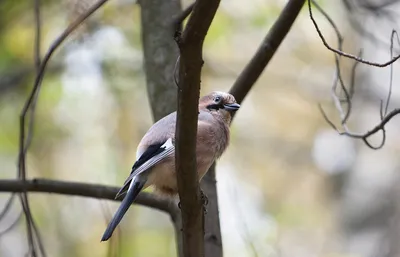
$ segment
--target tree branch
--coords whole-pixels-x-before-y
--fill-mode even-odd
[[[392,64],[400,58],[400,54],[396,56],[391,58],[388,62],[381,63],[365,60],[358,56],[344,52],[338,49],[336,49],[332,47],[328,44],[319,27],[313,15],[312,10],[311,3],[312,1],[315,6],[316,2],[313,0],[307,0],[308,4],[308,7],[310,18],[322,42],[326,48],[334,53],[347,58],[352,59],[361,63],[377,67],[385,67]]]
[[[361,61],[361,51],[355,62],[351,71],[351,78],[349,90],[346,87],[343,81],[340,70],[340,57],[345,56],[341,54],[343,46],[344,39],[339,30],[334,22],[329,16],[315,1],[311,0],[319,12],[323,15],[334,30],[337,38],[338,44],[337,50],[339,53],[333,50],[335,57],[335,73],[333,85],[331,91],[331,96],[340,117],[340,130],[329,118],[320,103],[319,105],[319,109],[328,124],[341,135],[345,135],[352,138],[358,139],[362,139],[365,144],[372,149],[376,150],[382,148],[386,141],[386,132],[385,125],[394,117],[400,113],[400,108],[395,109],[388,113],[388,110],[391,99],[393,78],[393,62],[389,63],[390,69],[389,91],[384,104],[381,100],[380,109],[380,122],[370,130],[364,133],[357,133],[350,130],[348,125],[348,121],[351,115],[352,107],[352,100],[355,88],[355,77],[357,65],[360,63],[365,63],[374,66],[382,67],[381,66],[368,63]],[[400,39],[396,31],[394,29],[391,34],[390,47],[390,59],[394,60],[398,57],[393,57],[394,47],[394,40],[396,39],[398,44],[400,44]],[[380,131],[382,131],[382,138],[380,144],[374,147],[369,141],[369,137]],[[316,23],[311,12],[311,5],[308,1],[310,16],[322,40],[325,41],[325,40]],[[337,91],[337,83],[340,82],[340,88],[344,94],[344,99],[342,99]],[[347,105],[346,112],[343,107],[343,104]]]
[[[230,92],[236,99],[238,103],[242,102],[274,55],[278,48],[289,31],[300,11],[305,1],[306,0],[290,0],[286,5],[275,23],[266,36],[255,54],[236,80],[231,89]]]
[[[200,85],[201,69],[203,64],[202,53],[203,42],[219,5],[220,0],[198,0],[195,4],[186,27],[181,37],[176,38],[180,51],[179,81],[176,135],[176,166],[178,187],[181,205],[183,233],[183,249],[185,257],[199,257],[204,256],[204,227],[203,204],[201,197],[196,164],[196,151],[195,153],[197,131],[198,113],[198,105],[200,90]]]
[[[34,0],[34,4],[35,28],[35,36],[34,57],[35,61],[36,75],[33,87],[24,105],[19,118],[20,119],[18,167],[18,178],[22,180],[22,184],[26,179],[27,172],[26,169],[26,155],[31,139],[32,135],[34,112],[36,102],[40,89],[42,80],[46,70],[47,65],[53,54],[69,35],[87,18],[105,3],[108,0],[100,0],[87,10],[84,14],[79,17],[65,29],[61,35],[57,38],[55,40],[47,51],[41,63],[40,57],[40,30],[41,32],[40,9],[39,0]],[[25,190],[19,196],[21,201],[22,207],[26,218],[29,250],[28,254],[37,257],[36,246],[36,242],[38,245],[41,253],[43,257],[46,256],[42,242],[40,238],[40,234],[34,222],[30,209],[28,198]],[[30,110],[30,118],[28,132],[26,134],[26,127],[27,115]],[[10,196],[9,202],[12,203],[14,197]],[[8,212],[6,208],[4,212]]]
[[[180,34],[182,30],[182,24],[185,19],[190,15],[196,2],[195,2],[191,4],[183,11],[172,20],[172,24],[171,24],[174,29],[175,33],[179,33],[177,34],[175,34],[174,37],[178,37],[182,36]]]
[[[117,201],[121,201],[123,199],[115,199],[115,196],[120,188],[116,187],[97,184],[93,184],[77,182],[69,182],[56,180],[42,179],[35,179],[23,181],[15,179],[16,180],[6,179],[0,179],[0,192],[12,192],[16,193],[29,192],[56,193],[54,194],[70,195],[95,198],[100,199],[105,199]],[[175,219],[175,217],[179,211],[176,205],[173,201],[156,196],[153,194],[141,192],[134,203],[166,212]]]

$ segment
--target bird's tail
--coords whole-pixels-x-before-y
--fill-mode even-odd
[[[145,181],[142,181],[137,178],[134,178],[131,183],[131,185],[128,190],[122,202],[112,219],[104,233],[102,237],[101,241],[106,241],[111,237],[113,232],[122,219],[124,215],[139,193],[145,184]]]

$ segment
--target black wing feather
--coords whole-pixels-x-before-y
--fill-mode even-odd
[[[133,166],[130,174],[124,183],[123,187],[120,190],[117,194],[115,198],[117,199],[125,193],[129,187],[132,176],[131,176],[135,171],[138,168],[151,158],[163,152],[166,148],[161,146],[165,143],[160,143],[158,144],[154,144],[149,146],[136,162],[135,162]]]
[[[156,155],[164,151],[165,149],[165,147],[160,147],[166,142],[162,142],[162,143],[150,145],[140,157],[134,164],[132,167],[132,169],[131,173],[134,171],[148,160],[155,156]]]

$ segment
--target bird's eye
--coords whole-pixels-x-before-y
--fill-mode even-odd
[[[219,103],[221,101],[221,97],[220,96],[216,96],[218,97],[215,97],[214,101],[217,103]]]

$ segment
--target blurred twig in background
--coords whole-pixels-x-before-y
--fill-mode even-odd
[[[319,36],[325,47],[331,51],[344,57],[349,58],[367,65],[379,67],[384,67],[388,66],[399,59],[400,58],[400,54],[393,57],[388,61],[383,63],[380,63],[362,59],[361,57],[348,53],[332,47],[328,44],[315,19],[312,12],[311,1],[314,5],[318,5],[317,4],[314,0],[307,0],[308,2],[308,6],[310,18]]]
[[[34,113],[37,100],[40,90],[42,80],[48,63],[52,55],[67,37],[87,18],[103,5],[108,0],[100,0],[90,8],[67,28],[64,31],[53,43],[48,50],[42,62],[40,60],[40,44],[41,32],[40,1],[34,0],[35,34],[34,57],[35,62],[36,76],[33,88],[21,112],[20,119],[19,154],[18,157],[18,178],[24,182],[25,182],[27,176],[26,167],[26,156],[31,140],[33,134],[34,118]],[[31,212],[26,191],[24,190],[20,196],[21,202],[25,216],[27,225],[27,229],[29,249],[29,254],[34,257],[38,256],[36,244],[39,246],[39,249],[42,256],[46,256],[45,250],[38,229],[34,222]],[[30,116],[28,128],[28,132],[26,135],[26,116],[30,110]],[[8,201],[12,203],[14,196],[12,195]],[[11,205],[7,204],[6,212]]]
[[[400,113],[400,108],[395,109],[388,113],[388,108],[390,101],[392,92],[393,70],[392,64],[399,59],[400,55],[393,57],[394,41],[395,36],[399,45],[400,43],[397,32],[393,30],[391,35],[390,52],[390,61],[383,63],[379,63],[367,61],[361,58],[361,53],[357,56],[343,52],[343,41],[344,39],[334,22],[324,10],[313,0],[308,0],[309,15],[317,31],[319,36],[326,47],[335,54],[335,59],[336,69],[331,94],[333,100],[340,117],[342,131],[330,120],[320,104],[319,108],[324,118],[331,127],[341,135],[345,135],[353,138],[362,139],[366,145],[372,149],[379,149],[384,146],[386,139],[385,125],[395,116]],[[387,97],[384,104],[381,100],[380,111],[380,117],[381,121],[372,129],[364,133],[356,133],[351,131],[347,125],[352,111],[352,99],[354,92],[355,76],[357,63],[361,63],[372,66],[379,67],[383,67],[390,66],[390,83]],[[336,49],[331,47],[326,41],[313,16],[311,5],[311,1],[327,20],[334,30],[338,40],[338,48]],[[340,70],[340,57],[346,57],[356,61],[351,71],[351,80],[350,89],[348,90],[344,84]],[[381,142],[378,146],[374,146],[369,143],[368,138],[381,130],[383,134]],[[337,90],[337,83],[340,83],[341,89],[345,96],[344,100],[340,99]],[[345,112],[342,107],[342,103],[347,104],[347,109]]]

